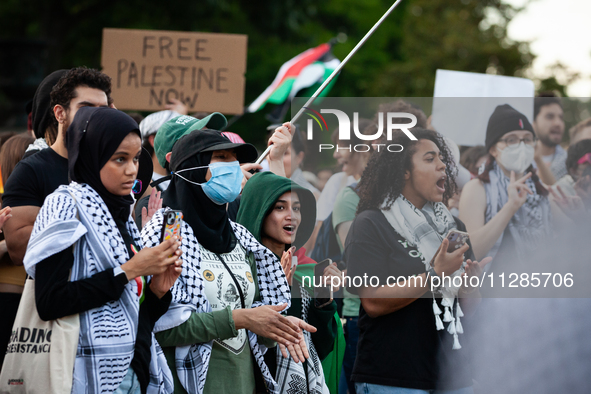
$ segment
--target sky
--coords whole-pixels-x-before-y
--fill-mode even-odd
[[[542,78],[550,76],[547,67],[559,61],[572,70],[581,73],[581,78],[569,86],[567,90],[568,95],[572,97],[591,97],[591,29],[589,25],[589,18],[591,14],[591,0],[505,0],[506,3],[518,6],[526,5],[525,10],[518,14],[510,23],[508,27],[509,38],[522,41],[526,40],[531,42],[531,51],[537,56],[530,71],[535,77]],[[559,82],[564,83],[558,75]]]

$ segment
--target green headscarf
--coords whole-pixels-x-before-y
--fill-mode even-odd
[[[316,216],[316,201],[312,192],[287,178],[276,175],[270,172],[262,172],[254,175],[249,179],[242,193],[239,210],[237,216],[237,222],[247,228],[260,243],[262,239],[262,230],[264,219],[271,211],[275,203],[282,194],[291,191],[297,192],[301,205],[301,222],[298,228],[294,244],[298,248],[304,245],[311,235],[315,226]],[[334,318],[337,325],[337,333],[333,350],[322,362],[323,369],[327,385],[331,394],[337,394],[338,386],[345,348],[345,342],[342,325],[339,316],[335,313]],[[313,278],[314,272],[314,264],[299,264],[293,278],[302,285],[304,275]],[[306,286],[306,290],[313,296],[313,291]]]
[[[255,174],[248,181],[243,190],[240,203],[240,207],[237,214],[237,222],[242,225],[253,234],[256,239],[260,242],[262,241],[262,230],[265,217],[269,214],[278,198],[285,193],[292,191],[297,193],[301,204],[301,221],[298,227],[294,245],[298,248],[304,245],[311,235],[314,229],[316,216],[316,201],[312,192],[287,178],[276,175],[268,171]]]

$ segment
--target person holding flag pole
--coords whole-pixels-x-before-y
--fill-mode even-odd
[[[162,326],[162,331],[157,328],[159,332],[158,340],[163,347],[172,349],[172,357],[169,356],[169,361],[176,362],[176,368],[177,376],[184,383],[175,385],[175,392],[203,393],[224,392],[255,392],[251,389],[256,387],[256,392],[266,392],[277,393],[284,392],[269,374],[268,369],[263,368],[260,373],[265,377],[264,381],[265,385],[256,385],[254,370],[260,370],[261,365],[265,365],[263,360],[259,357],[261,354],[257,349],[250,354],[255,354],[256,364],[252,363],[249,358],[245,358],[245,363],[243,364],[232,355],[224,360],[218,359],[225,366],[229,365],[229,361],[237,361],[234,365],[257,365],[258,363],[259,368],[252,369],[246,368],[254,373],[246,373],[241,376],[232,373],[226,368],[208,368],[211,361],[210,357],[212,354],[209,347],[209,343],[205,342],[201,339],[195,343],[188,342],[184,339],[181,341],[183,345],[179,347],[177,343],[178,337],[175,336],[181,332],[180,326],[173,326],[173,329],[166,325],[171,321],[161,320]],[[210,246],[203,249],[203,253],[198,251],[199,260],[196,255],[192,266],[190,262],[191,258],[186,258],[186,266],[196,272],[189,278],[184,277],[188,275],[182,274],[180,283],[187,280],[193,281],[183,288],[189,289],[188,291],[194,295],[194,300],[192,299],[177,310],[187,307],[186,310],[199,310],[203,306],[206,310],[207,303],[203,304],[204,297],[200,297],[202,289],[201,285],[193,287],[192,283],[197,283],[193,278],[199,279],[201,274],[197,274],[196,269],[200,269],[200,260],[202,256],[206,256],[206,252],[214,252],[209,254],[217,255],[221,262],[220,256],[233,248],[238,247],[241,242],[246,243],[249,248],[259,247],[257,242],[249,239],[247,244],[246,237],[251,234],[244,230],[235,230],[239,232],[234,233],[234,237],[229,236],[226,238],[228,242],[227,248],[221,249],[217,243],[216,238],[202,236],[198,243],[195,239],[191,244],[193,252],[201,249],[195,249],[194,245],[202,245],[202,239],[213,239]],[[280,267],[278,272],[275,269],[275,257],[265,255],[264,262],[261,255],[260,261],[256,260],[256,268],[261,273],[259,281],[254,281],[261,286],[260,295],[265,297],[266,302],[264,307],[269,309],[271,304],[277,308],[282,301],[291,299],[290,292],[286,284],[283,271]],[[143,234],[147,244],[151,244],[148,240],[158,240],[159,231],[152,231],[161,227],[158,223],[162,216],[157,213],[144,229]],[[186,143],[193,140],[196,144],[200,139],[197,133],[205,131],[195,131],[184,138],[192,138],[184,141],[181,145],[176,144],[174,148],[176,150],[192,152],[195,151]],[[200,203],[195,205],[195,200],[187,197],[178,197],[184,199],[187,204],[177,206],[181,208],[187,220],[187,209],[191,206],[199,207],[206,200],[201,199]],[[241,328],[247,328],[247,326],[239,327],[238,321],[228,320],[229,325],[226,327],[229,335],[228,340],[233,340],[232,333]],[[285,339],[294,333],[288,324],[283,324],[283,327],[274,339],[278,341],[280,337]],[[328,85],[334,78],[337,72],[335,69],[328,80],[313,94],[316,98]],[[210,335],[213,330],[210,332],[203,331],[201,327],[191,333],[192,338],[206,338],[202,335]],[[268,337],[270,332],[269,327],[275,327],[274,325],[270,326],[264,323],[257,325],[261,327],[261,331],[262,337]],[[299,343],[298,341],[291,343],[288,341],[281,341],[287,343],[288,347],[299,347],[303,354],[305,353],[301,347],[304,346],[304,342]],[[252,341],[254,348],[259,349],[256,345],[257,336],[251,330],[248,336],[248,341]],[[395,4],[369,33],[373,32],[385,18],[401,0],[398,0]],[[316,331],[316,329],[302,322],[299,328],[312,332]],[[200,185],[191,181],[191,190],[202,193]],[[210,231],[207,226],[194,226],[192,231],[199,229],[202,231]],[[304,393],[308,391],[304,389],[296,388],[293,391],[290,387],[289,392]],[[191,312],[191,315],[196,321],[203,317],[196,317],[196,315],[200,315],[204,312]],[[182,320],[182,314],[177,316],[174,312],[168,316],[175,319]],[[272,150],[270,145],[259,162]],[[268,249],[257,249],[259,254],[265,254]],[[281,319],[276,316],[275,311],[275,317],[270,309],[268,316],[277,319]],[[171,310],[175,310],[180,304],[173,302]],[[184,235],[183,242],[189,242],[190,237]],[[222,206],[222,211],[217,210],[225,217],[225,210]],[[209,215],[213,214],[208,208],[207,212],[202,215]],[[232,389],[218,389],[222,386],[227,387],[232,387]],[[181,186],[186,187],[185,183],[178,183],[179,187]],[[370,35],[366,35],[362,41],[365,41]],[[350,58],[354,52],[360,45],[347,57]],[[259,278],[258,274],[252,274],[253,277]],[[223,160],[231,160],[230,155]],[[241,309],[247,310],[245,303]],[[259,309],[257,308],[249,308],[248,311]],[[286,129],[290,129],[289,125],[284,125]],[[186,194],[182,193],[178,196],[186,196]],[[203,180],[199,180],[199,183],[204,184]],[[190,160],[199,160],[199,157]],[[255,320],[260,323],[260,318]],[[202,166],[198,162],[197,167]],[[213,207],[213,203],[207,205]],[[190,346],[194,350],[189,351]],[[289,389],[286,386],[285,393]],[[166,190],[168,194],[171,189]],[[242,339],[246,342],[247,340],[243,337]],[[342,64],[339,64],[340,68],[342,68]],[[176,154],[172,154],[173,159]],[[242,316],[246,316],[243,311]],[[225,220],[221,223],[227,223]],[[245,347],[249,349],[250,345]],[[181,353],[175,353],[177,350]],[[236,316],[240,317],[237,312]],[[190,344],[189,347],[184,345]],[[239,385],[235,384],[240,381]],[[174,204],[166,204],[170,206]],[[231,315],[235,315],[232,311]],[[287,358],[287,354],[283,355]],[[200,360],[204,360],[203,364]],[[236,254],[241,256],[241,253]],[[199,326],[195,325],[196,329]],[[214,297],[211,299],[218,299]],[[236,309],[240,312],[242,310]],[[182,354],[182,357],[178,355]]]
[[[393,11],[402,0],[397,0],[365,35],[347,56],[333,71],[330,76],[327,77],[322,84],[310,98],[306,103],[296,114],[291,120],[290,123],[295,123],[305,110],[305,108],[310,106],[316,98],[320,96],[340,72],[345,65],[367,40],[373,33]],[[280,80],[281,69],[273,84],[262,93],[248,108],[250,110],[258,110],[268,101]],[[260,164],[270,152],[273,145],[269,145],[265,151],[261,154],[255,163]],[[348,384],[349,392],[351,394],[355,394],[355,386],[352,384]],[[295,94],[289,98],[293,98]],[[300,56],[304,55],[306,53],[299,55]],[[284,65],[282,69],[286,66]]]
[[[307,107],[309,107],[320,95],[353,56],[377,29],[398,5],[402,0],[397,0],[376,23],[351,51],[343,61],[336,67],[332,73],[301,108],[291,120],[290,123],[295,123],[303,113]],[[269,146],[258,158],[255,163],[260,164],[270,152],[272,146]]]
[[[267,117],[273,123],[282,123],[291,101],[299,92],[312,89],[326,80],[340,64],[339,60],[335,58],[331,51],[336,39],[332,39],[329,43],[323,43],[316,47],[308,49],[289,60],[282,65],[272,83],[249,105],[245,108],[243,114],[235,116],[228,121],[228,127],[249,113],[254,113],[264,108],[267,103],[278,105]],[[324,95],[331,89],[328,87],[323,90]],[[333,84],[336,79],[332,78]]]

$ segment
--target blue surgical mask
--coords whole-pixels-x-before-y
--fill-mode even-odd
[[[172,174],[190,183],[201,186],[203,191],[215,204],[222,205],[233,201],[240,195],[242,183],[243,174],[238,161],[230,162],[217,162],[210,165],[183,169]],[[211,179],[204,183],[197,183],[186,178],[178,174],[191,170],[201,169],[202,168],[209,168],[211,173]]]

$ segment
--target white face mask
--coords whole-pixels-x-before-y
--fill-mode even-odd
[[[501,154],[497,159],[507,171],[513,171],[517,174],[521,174],[532,164],[534,157],[534,147],[530,145],[526,145],[522,140],[520,143],[512,146],[508,146],[502,150],[497,149]]]

